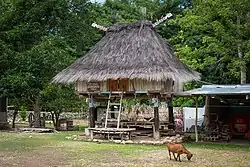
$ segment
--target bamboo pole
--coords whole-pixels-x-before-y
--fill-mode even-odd
[[[196,96],[196,107],[195,120],[195,134],[196,142],[198,142],[198,131],[197,127],[198,119],[198,96]]]

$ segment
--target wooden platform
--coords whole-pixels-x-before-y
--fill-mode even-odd
[[[171,97],[173,93],[174,92],[170,92],[154,91],[127,91],[122,93],[124,97],[123,98],[141,98],[145,98],[152,97],[152,98],[156,95],[158,95],[158,98],[161,99],[165,99],[167,97]],[[107,100],[109,95],[111,92],[109,91],[95,91],[93,92],[77,92],[80,97],[85,98],[91,96],[89,95],[93,95],[96,102],[97,101]],[[120,91],[112,91],[112,95],[113,94],[118,94],[123,92]]]
[[[88,129],[90,133],[91,139],[93,139],[95,134],[100,134],[105,136],[103,137],[108,137],[109,140],[111,136],[113,138],[114,136],[119,137],[122,139],[126,138],[131,139],[131,133],[135,131],[137,129],[133,128],[118,128],[120,129],[114,128],[88,128]]]
[[[154,122],[144,121],[139,121],[131,122],[125,121],[121,121],[120,124],[122,128],[139,127],[148,128],[152,128],[154,126]],[[172,125],[174,124],[167,122],[169,121],[160,121],[160,127],[165,126],[167,127],[168,125]],[[98,126],[103,127],[104,123],[105,122],[99,121],[95,121],[95,124]],[[118,123],[114,122],[109,122],[109,125],[115,125]]]

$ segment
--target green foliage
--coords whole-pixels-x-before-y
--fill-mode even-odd
[[[25,121],[27,116],[27,108],[25,106],[21,106],[19,113],[20,117],[21,115],[22,121]]]
[[[246,59],[249,51],[246,44],[249,43],[249,27],[245,26],[250,24],[250,21],[248,15],[249,1],[244,2],[235,0],[231,2],[223,0],[201,0],[194,2],[192,10],[187,9],[184,16],[180,15],[175,20],[181,28],[177,36],[170,40],[175,44],[176,51],[182,61],[190,66],[194,69],[202,73],[202,80],[209,82],[220,84],[232,84],[239,83],[240,73],[240,69],[244,64],[245,62],[249,62],[250,59]],[[238,56],[238,48],[239,44],[243,51],[244,58],[240,59]],[[240,24],[237,23],[237,17],[240,17]]]
[[[128,110],[126,111],[131,111],[133,105],[136,105],[138,103],[138,99],[127,99],[122,101],[123,106]]]
[[[173,106],[182,107],[196,107],[196,97],[191,98],[189,97],[177,97],[173,98]],[[203,106],[204,106],[205,102],[205,98],[201,96],[199,97],[198,98],[198,107]]]
[[[42,92],[43,107],[45,110],[57,112],[64,112],[62,111],[68,112],[80,110],[80,108],[84,105],[86,105],[86,102],[82,100],[80,100],[74,91],[74,87],[73,86],[53,85],[48,85]]]
[[[37,100],[42,100],[42,105],[43,109],[59,114],[63,111],[76,111],[78,107],[86,107],[87,105],[77,99],[71,86],[67,87],[50,84],[51,79],[60,71],[71,64],[77,58],[85,54],[96,42],[100,40],[104,33],[91,26],[92,22],[108,27],[115,23],[124,23],[133,22],[142,19],[147,19],[154,22],[170,12],[174,15],[170,20],[162,23],[156,27],[156,31],[170,42],[174,46],[177,56],[186,64],[195,70],[199,71],[202,75],[202,80],[212,83],[223,84],[232,84],[239,83],[240,74],[240,70],[250,64],[250,22],[249,11],[250,5],[249,0],[245,0],[241,1],[237,0],[230,1],[222,0],[200,0],[196,1],[188,0],[139,0],[135,1],[131,0],[108,0],[103,4],[92,3],[87,0],[33,0],[31,1],[19,0],[13,1],[2,1],[0,7],[0,86],[0,94],[13,98],[13,102],[17,107],[22,106],[32,107]],[[194,105],[194,101],[180,98],[174,98],[174,104],[180,106]],[[187,90],[201,86],[202,83],[192,82],[185,85],[185,90]],[[140,101],[133,100],[125,100],[124,104],[129,108]],[[243,58],[238,58],[238,46],[242,50]],[[148,105],[152,103],[148,100],[141,101],[139,102]],[[203,105],[204,99],[200,98],[198,103]],[[237,24],[237,17],[239,21]]]
[[[144,105],[142,104],[147,105],[152,105],[151,100],[145,99],[140,99],[135,98],[131,99],[126,99],[122,101],[124,102],[122,102],[125,107],[127,110],[127,111],[131,111],[132,107],[137,104]]]
[[[73,129],[75,131],[80,131],[84,132],[85,129],[89,127],[88,126],[80,125],[75,125]]]
[[[42,106],[43,110],[49,112],[54,115],[54,120],[53,118],[54,126],[58,127],[58,121],[61,113],[66,112],[77,112],[82,111],[81,108],[83,108],[87,105],[86,102],[78,98],[74,91],[74,86],[71,85],[69,86],[60,85],[50,84],[41,92],[42,96]]]
[[[20,53],[13,55],[13,63],[15,67],[6,71],[6,75],[2,78],[1,82],[6,85],[8,85],[8,92],[9,96],[20,98],[24,98],[28,101],[33,103],[36,99],[36,98],[51,80],[51,79],[55,74],[68,65],[75,59],[72,55],[72,49],[68,47],[66,43],[54,35],[52,35],[43,37],[41,43],[35,46],[30,50]]]
[[[36,99],[40,96],[40,93],[48,84],[53,76],[62,69],[69,65],[76,58],[75,51],[63,39],[63,37],[59,35],[59,31],[63,25],[63,21],[68,13],[68,7],[66,1],[61,0],[57,1],[52,0],[46,1],[28,1],[19,0],[15,1],[6,1],[2,2],[3,8],[1,8],[2,16],[0,19],[0,32],[1,40],[0,38],[1,51],[2,53],[0,62],[1,68],[0,85],[2,85],[4,93],[11,97],[26,101],[25,103],[34,103]]]

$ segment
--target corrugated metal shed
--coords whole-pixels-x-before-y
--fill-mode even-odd
[[[250,95],[250,84],[245,84],[247,85],[204,85],[200,88],[187,91],[175,93],[174,95],[177,96],[187,96],[204,95]]]

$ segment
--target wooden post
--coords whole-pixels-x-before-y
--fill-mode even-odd
[[[195,134],[196,142],[198,142],[198,131],[197,127],[198,119],[198,96],[196,96],[196,107],[195,120]]]
[[[159,125],[160,127],[159,118],[159,112],[158,108],[159,104],[158,102],[158,98],[157,95],[154,99],[153,97],[154,111],[154,129],[153,127],[154,131],[154,137],[155,139],[159,139],[160,138]]]
[[[89,107],[89,126],[90,128],[94,128],[95,126],[95,119],[94,114],[95,110],[94,105],[93,95],[90,96]]]
[[[98,113],[97,115],[98,108],[96,106],[94,110],[94,115],[93,116],[95,121],[97,121],[97,119]]]
[[[175,129],[174,122],[174,116],[172,102],[172,95],[171,98],[169,98],[167,102],[168,102],[168,107],[169,121],[168,129],[173,129],[174,130]]]

